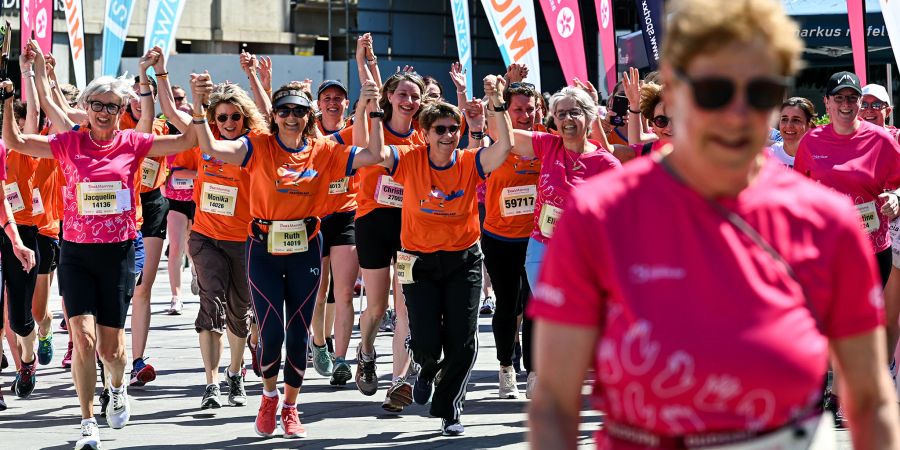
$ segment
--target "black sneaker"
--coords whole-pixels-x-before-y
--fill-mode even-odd
[[[430,401],[433,391],[434,379],[425,379],[420,372],[416,380],[413,391],[413,398],[416,404],[425,405]]]
[[[5,354],[4,353],[0,359],[0,370],[3,370],[9,367],[9,363],[7,358]]]
[[[18,371],[12,386],[12,389],[16,396],[23,399],[27,398],[33,391],[36,383],[36,360],[29,364],[22,363],[22,368]]]
[[[521,372],[522,347],[520,342],[515,342],[512,361],[512,366],[517,374]]]
[[[458,419],[450,420],[446,419],[442,419],[442,436],[459,436],[464,435],[465,431],[463,426]]]
[[[376,370],[375,358],[377,355],[373,353],[373,359],[369,361],[363,360],[361,344],[357,350],[357,368],[355,377],[355,381],[359,391],[366,396],[372,396],[377,392],[378,386],[378,380]]]
[[[229,391],[228,396],[228,403],[232,406],[242,406],[246,405],[247,399],[244,384],[244,378],[242,373],[235,374],[234,376],[228,376],[228,369],[226,369],[225,373]]]
[[[101,411],[101,415],[105,416],[107,409],[111,399],[109,389],[104,388],[98,398],[100,405]]]
[[[2,392],[0,392],[0,411],[3,411],[7,409],[7,405],[2,394]]]
[[[215,409],[221,408],[220,395],[220,389],[218,384],[211,384],[207,385],[206,389],[201,401],[201,408],[203,410],[212,408]]]

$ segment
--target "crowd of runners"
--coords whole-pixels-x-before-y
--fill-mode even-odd
[[[383,409],[399,414],[412,403],[428,405],[446,437],[465,433],[461,418],[471,370],[479,351],[477,317],[489,313],[496,347],[498,397],[530,399],[531,443],[540,448],[574,447],[586,369],[592,366],[597,407],[608,415],[597,442],[603,448],[832,448],[834,425],[849,424],[857,448],[899,448],[900,428],[891,376],[896,376],[893,352],[900,337],[900,131],[888,124],[893,102],[883,85],[862,85],[850,71],[833,74],[822,93],[830,124],[816,126],[818,114],[811,99],[790,96],[802,45],[792,31],[796,27],[772,0],[673,0],[660,72],[642,74],[633,68],[607,99],[588,80],[576,80],[550,95],[527,82],[529,67],[513,63],[504,74],[485,76],[474,99],[467,96],[466,76],[458,63],[447,63],[455,95],[409,66],[383,76],[368,33],[358,37],[356,55],[360,92],[350,92],[342,81],[309,79],[272,87],[272,60],[244,52],[235,59],[249,79],[250,92],[217,78],[215,71],[170,75],[160,47],[151,48],[141,59],[137,77],[97,77],[82,91],[57,81],[53,56],[31,40],[19,60],[23,85],[2,81],[5,195],[0,220],[7,350],[2,366],[17,372],[10,388],[18,400],[40,390],[39,366],[60,363],[71,370],[83,421],[75,449],[101,448],[95,397],[111,429],[125,427],[132,416],[128,389],[151,384],[157,370],[145,360],[151,320],[150,299],[163,251],[167,253],[172,298],[167,313],[183,314],[182,267],[191,267],[191,290],[201,298],[195,322],[207,385],[197,387],[198,408],[258,407],[254,431],[261,436],[306,437],[300,393],[308,365],[338,387],[351,383],[365,396],[384,394]],[[379,331],[391,331],[391,365],[380,378],[375,341]],[[55,277],[63,303],[64,321],[54,325],[49,302]],[[353,299],[364,289],[365,309],[359,315],[360,342],[354,350],[349,344],[356,321]],[[68,330],[68,351],[54,360],[54,326]],[[252,399],[244,389],[248,367],[262,381],[262,396]],[[728,446],[769,441],[773,447]],[[130,342],[124,330],[130,306]],[[165,340],[165,331],[154,331],[153,340]]]

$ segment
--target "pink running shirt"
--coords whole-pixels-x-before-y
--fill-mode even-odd
[[[862,225],[867,232],[876,253],[890,248],[889,221],[880,211],[882,204],[877,197],[886,189],[895,189],[900,186],[900,146],[883,127],[879,127],[863,120],[856,132],[850,135],[838,135],[831,124],[810,130],[800,142],[795,159],[794,170],[849,197],[858,209],[856,216],[862,218]]]
[[[654,158],[642,158],[626,164],[623,170],[595,177],[573,193],[546,254],[543,270],[527,313],[536,319],[599,330],[594,360],[597,377],[592,395],[596,408],[606,412],[610,421],[666,436],[779,427],[794,414],[819,400],[828,362],[828,341],[871,332],[883,323],[881,288],[873,256],[849,201],[786,169],[769,156],[756,181],[735,198],[718,200],[724,207],[737,213],[786,259],[801,281],[799,285],[775,260],[709,205],[705,199],[673,178]],[[632,449],[637,447],[613,445],[601,431],[597,436],[598,448]],[[822,324],[823,335],[816,326],[816,317]]]
[[[195,158],[194,148],[176,155],[169,155],[166,160],[170,173],[167,178],[164,190],[164,197],[168,199],[179,201],[193,201],[195,179],[178,179],[173,176],[174,172],[185,169],[184,165],[190,160]]]
[[[0,142],[0,180],[6,181],[7,177],[7,167],[6,169],[7,154],[8,150],[2,142]]]
[[[537,189],[537,199],[535,203],[534,229],[530,237],[545,244],[550,240],[556,222],[572,187],[582,184],[587,178],[610,169],[621,169],[621,163],[609,152],[601,148],[589,153],[575,153],[564,148],[562,138],[556,135],[540,132],[533,132],[532,143],[534,154],[542,163]]]
[[[114,243],[136,239],[135,208],[135,177],[141,161],[149,153],[153,140],[153,135],[127,130],[117,132],[107,149],[99,147],[91,141],[89,133],[75,130],[49,136],[51,150],[65,177],[64,198],[63,236],[66,241],[78,243]],[[78,193],[80,188],[84,192],[102,187],[99,196],[112,197],[113,189],[95,183],[109,182],[127,192],[128,202],[124,191],[117,197],[115,204],[123,211],[109,214],[81,214],[89,209],[80,210]]]

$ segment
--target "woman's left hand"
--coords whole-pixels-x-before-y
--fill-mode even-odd
[[[884,192],[878,196],[883,202],[881,208],[881,212],[890,219],[896,218],[900,212],[900,199],[898,199],[898,195],[892,192]]]

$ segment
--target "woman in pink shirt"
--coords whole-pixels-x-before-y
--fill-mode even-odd
[[[539,376],[529,413],[532,448],[576,448],[582,388],[587,368],[595,369],[594,406],[606,413],[603,429],[597,433],[597,446],[604,449],[691,448],[742,449],[835,448],[836,437],[830,419],[822,413],[823,378],[831,355],[842,375],[854,449],[900,448],[900,417],[888,375],[883,366],[885,353],[881,289],[874,259],[851,201],[784,168],[764,150],[770,124],[799,65],[802,46],[796,27],[776,0],[679,0],[671,2],[661,69],[669,112],[676,118],[672,152],[639,159],[616,171],[597,176],[574,191],[558,224],[529,312],[536,320],[535,347]]]
[[[72,370],[82,414],[81,436],[75,448],[98,448],[100,444],[99,432],[93,414],[93,400],[97,380],[95,354],[99,355],[110,378],[112,399],[106,411],[107,423],[114,428],[123,428],[131,417],[124,376],[125,363],[124,326],[130,298],[135,285],[133,240],[136,236],[134,180],[142,159],[147,156],[155,157],[178,153],[194,146],[196,142],[194,132],[176,136],[156,136],[131,130],[116,131],[127,100],[137,96],[126,78],[101,77],[90,83],[79,98],[80,105],[88,114],[88,122],[84,129],[75,125],[51,99],[43,64],[35,63],[34,70],[41,104],[49,106],[46,112],[51,121],[72,131],[50,136],[20,134],[12,119],[12,82],[0,83],[4,100],[3,140],[6,146],[33,157],[57,159],[67,181],[64,193],[64,224],[61,257],[58,273],[75,348]],[[147,110],[152,110],[152,99],[145,73],[141,73],[140,98]]]

